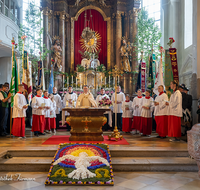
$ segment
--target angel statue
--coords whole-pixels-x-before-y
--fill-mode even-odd
[[[91,164],[90,162],[93,161],[98,160],[103,163],[107,165],[105,166],[110,166],[107,160],[106,159],[99,156],[91,156],[90,158],[86,152],[81,152],[78,157],[71,155],[65,155],[60,158],[53,163],[53,165],[56,165],[61,162],[67,159],[74,160],[75,162],[75,164],[76,170],[74,170],[70,173],[68,175],[69,178],[78,179],[83,179],[96,177],[96,174],[91,172],[87,169]]]
[[[107,0],[99,0],[99,1],[103,6],[107,6],[106,5],[105,1]]]
[[[122,64],[123,70],[127,72],[131,72],[130,64],[129,60],[129,56],[131,53],[131,47],[130,42],[128,45],[125,38],[122,38],[122,44],[120,48],[120,52],[122,59]]]
[[[76,0],[75,5],[75,6],[79,6],[79,4],[81,0]]]
[[[53,45],[51,49],[52,51],[52,57],[54,60],[54,67],[57,67],[60,72],[62,69],[62,51],[60,43],[58,38],[56,39],[54,39],[54,41],[52,45]]]

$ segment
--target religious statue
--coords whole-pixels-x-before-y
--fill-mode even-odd
[[[127,72],[131,72],[130,64],[129,60],[129,56],[133,55],[132,54],[132,47],[129,41],[127,44],[127,41],[123,36],[122,40],[122,44],[120,49],[120,53],[122,58],[122,64],[123,70]]]
[[[53,42],[51,50],[52,50],[52,57],[54,60],[54,67],[57,67],[60,72],[62,69],[62,51],[60,43],[58,38],[54,39],[54,42]]]
[[[106,6],[106,5],[105,1],[107,0],[99,0],[100,4],[103,4],[101,5]]]
[[[78,6],[81,0],[76,0],[75,5],[76,6]]]

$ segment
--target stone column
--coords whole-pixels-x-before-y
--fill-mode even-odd
[[[58,36],[58,25],[57,12],[54,12],[53,19],[53,27],[52,25],[53,29],[53,37],[56,36]]]
[[[73,18],[75,17],[71,18],[71,59],[70,72],[74,71],[74,24],[75,18]]]
[[[121,66],[121,63],[120,65],[121,59],[120,61],[121,57],[120,54],[120,50],[122,35],[122,21],[121,14],[123,13],[118,11],[116,15],[116,64],[120,70]]]
[[[126,12],[124,15],[124,28],[125,26],[124,31],[125,34],[124,34],[126,38],[129,38],[129,24],[128,15]]]
[[[71,56],[71,43],[70,45],[71,37],[71,25],[70,18],[67,18],[66,21],[66,47],[67,51],[66,54],[67,58],[66,62],[66,66],[65,70],[66,72],[70,72]]]
[[[113,68],[115,64],[116,61],[114,60],[116,59],[115,52],[115,30],[116,32],[115,27],[115,15],[113,12],[111,20],[111,35],[112,33],[111,38],[111,55],[112,53],[111,60],[111,68]]]
[[[134,33],[131,33],[133,39],[132,39],[134,43],[137,33],[137,21],[138,13],[138,9],[134,8],[133,9],[133,30],[132,32]],[[135,71],[137,64],[137,54],[134,50],[133,52],[132,65],[132,71]]]
[[[61,41],[62,55],[62,72],[65,72],[65,20],[66,14],[63,12],[61,12],[59,18],[59,36]]]
[[[133,43],[133,34],[132,36],[133,32],[133,19],[134,15],[133,17],[133,12],[131,9],[129,12],[129,32],[130,42]]]
[[[107,19],[107,69],[111,69],[111,19],[109,16]]]
[[[43,25],[44,29],[43,36],[43,42],[48,50],[50,49],[49,47],[48,32],[48,18],[49,10],[47,6],[45,9],[44,7],[43,14]],[[50,61],[49,63],[50,57],[50,56],[51,55],[47,54],[47,58],[43,61],[43,67],[47,69],[49,69]],[[45,82],[46,88],[48,88],[49,82],[49,75],[46,74],[45,77]]]

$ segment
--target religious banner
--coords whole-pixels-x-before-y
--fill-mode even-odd
[[[154,86],[154,82],[153,69],[153,57],[151,54],[149,57],[149,83],[148,88],[150,88],[150,90],[153,90]]]
[[[23,61],[22,65],[23,69],[27,69],[28,58],[28,54],[27,51],[24,51],[23,57]]]
[[[178,70],[177,59],[177,55],[176,48],[169,48],[169,52],[171,61],[171,65],[173,74],[173,79],[178,82],[179,82]]]
[[[138,89],[141,89],[141,62],[140,60],[139,69],[138,76],[137,80],[136,89],[135,89],[137,93]]]
[[[165,83],[166,91],[168,95],[169,98],[171,94],[170,85],[171,81],[173,81],[173,74],[172,70],[171,61],[170,57],[169,50],[165,50]]]
[[[142,62],[141,63],[141,89],[142,93],[144,93],[146,89],[146,63]]]
[[[155,82],[156,76],[156,58],[155,54],[152,54],[152,66],[153,80],[153,84]]]

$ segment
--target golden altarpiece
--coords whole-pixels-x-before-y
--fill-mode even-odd
[[[106,21],[107,38],[106,41],[106,49],[107,53],[106,58],[106,65],[107,69],[113,69],[115,64],[120,68],[122,68],[123,57],[120,52],[123,45],[122,36],[129,40],[130,43],[133,43],[137,32],[137,16],[140,4],[140,0],[42,0],[41,4],[43,12],[43,19],[44,35],[43,37],[44,43],[48,49],[52,48],[53,44],[55,45],[56,40],[54,39],[59,39],[60,43],[58,44],[61,48],[62,52],[59,54],[60,58],[59,64],[61,64],[59,67],[60,71],[70,73],[76,71],[75,65],[80,63],[75,63],[75,59],[77,55],[75,51],[75,37],[74,24],[78,19],[81,13],[87,10],[95,10],[99,12],[102,16],[104,21]],[[133,94],[135,92],[135,88],[132,82],[132,73],[127,73],[120,77],[120,83],[124,88],[125,93]],[[129,71],[135,71],[137,68],[137,59],[135,59],[136,55],[133,54],[131,59],[129,62],[130,66],[128,67]],[[50,69],[51,59],[50,55],[44,63],[44,68]],[[62,77],[59,78],[62,80]]]

